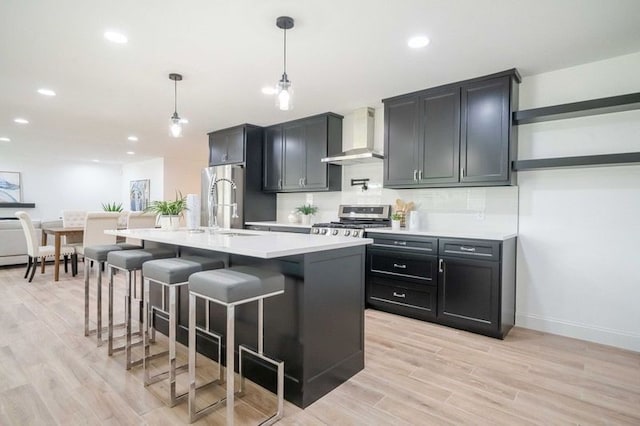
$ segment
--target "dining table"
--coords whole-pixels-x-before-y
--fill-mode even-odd
[[[54,241],[55,252],[54,257],[54,281],[59,281],[60,252],[61,248],[61,241],[63,236],[74,236],[81,240],[84,233],[84,227],[42,227],[42,246],[47,245],[48,235],[54,235]],[[44,261],[42,264],[42,272],[44,272]]]

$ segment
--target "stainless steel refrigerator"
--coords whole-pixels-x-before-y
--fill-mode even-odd
[[[262,173],[261,164],[248,164],[223,165],[204,168],[201,174],[201,225],[207,227],[214,225],[224,228],[244,228],[245,222],[268,221],[276,220],[276,194],[262,192]]]

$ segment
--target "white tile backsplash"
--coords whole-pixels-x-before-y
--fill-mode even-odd
[[[383,173],[383,162],[343,166],[343,183],[341,192],[312,193],[313,204],[320,209],[313,219],[314,222],[325,222],[337,219],[337,212],[339,204],[389,204],[394,205],[397,198],[415,203],[419,212],[421,228],[432,230],[444,230],[517,233],[518,225],[518,188],[514,186],[498,187],[413,189],[388,189],[382,187]],[[277,221],[286,222],[290,211],[305,203],[309,194],[297,193],[293,194],[277,194]],[[369,189],[363,192],[360,186],[351,186],[351,178],[369,178]]]

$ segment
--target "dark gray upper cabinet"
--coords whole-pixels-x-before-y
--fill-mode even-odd
[[[234,127],[209,133],[209,166],[244,163],[245,159],[244,153],[245,151],[245,132],[247,125]]]
[[[420,161],[417,178],[420,184],[441,183],[458,183],[458,177],[460,144],[458,143],[460,136],[460,90],[454,87],[441,90],[435,90],[419,97],[421,123],[418,142],[420,151],[418,157]]]
[[[263,189],[266,191],[277,191],[281,190],[283,185],[282,178],[282,150],[283,142],[281,125],[273,127],[267,128],[264,131],[264,164]]]
[[[461,88],[462,117],[461,125],[460,154],[461,171],[460,182],[508,182],[510,165],[509,156],[509,132],[511,124],[509,103],[510,81],[509,77],[502,77],[465,85]]]
[[[417,178],[418,158],[417,154],[418,150],[416,131],[418,119],[418,100],[416,96],[410,96],[395,99],[385,103],[384,147],[385,151],[384,166],[384,179],[385,185],[401,186],[414,184]]]
[[[342,116],[330,113],[324,114],[271,126],[265,129],[264,170],[263,188],[265,191],[282,192],[339,191],[341,187],[341,167],[320,162],[322,158],[340,152],[342,144]]]
[[[394,188],[501,185],[515,184],[515,178],[510,169],[510,161],[516,157],[516,136],[511,123],[512,105],[517,104],[519,73],[514,69],[495,74],[383,100],[385,108],[385,133],[384,186]]]

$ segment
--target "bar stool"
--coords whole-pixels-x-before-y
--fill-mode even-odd
[[[132,300],[132,274],[142,270],[142,266],[144,262],[155,259],[175,257],[175,250],[162,247],[139,250],[128,250],[112,251],[107,254],[107,263],[109,267],[109,286],[108,309],[108,355],[112,356],[114,352],[125,350],[126,356],[126,369],[128,370],[133,366],[138,365],[142,363],[142,358],[132,363],[131,358],[131,351],[132,323],[131,318]],[[114,270],[121,270],[127,274],[125,300],[125,312],[126,340],[124,345],[114,349],[113,340],[113,292]],[[138,333],[142,335],[142,324],[144,320],[141,316],[140,327]]]
[[[102,268],[107,260],[107,254],[112,251],[118,251],[124,248],[118,245],[108,244],[110,245],[97,245],[84,248],[85,265],[84,272],[85,295],[84,314],[84,335],[88,336],[94,333],[97,333],[97,345],[102,346]],[[97,298],[97,303],[96,307],[97,315],[96,328],[91,330],[89,326],[89,306],[90,284],[90,274],[89,269],[92,262],[96,262]]]
[[[85,266],[84,271],[85,295],[84,318],[85,322],[84,331],[84,335],[88,336],[95,333],[97,336],[97,346],[101,346],[103,342],[102,335],[103,328],[102,325],[102,276],[103,268],[107,260],[107,255],[110,251],[129,250],[137,247],[130,244],[107,244],[103,245],[97,245],[86,247],[84,249]],[[97,296],[97,303],[96,307],[97,317],[95,329],[89,329],[89,323],[90,311],[89,307],[90,289],[90,266],[92,262],[96,262]]]
[[[222,404],[226,402],[227,425],[234,425],[234,360],[235,306],[258,300],[258,348],[257,352],[244,345],[239,345],[239,357],[240,393],[245,379],[242,374],[242,352],[247,352],[277,367],[277,412],[264,421],[260,425],[270,425],[282,418],[284,403],[284,363],[265,356],[263,350],[264,328],[263,324],[264,298],[284,294],[284,276],[280,273],[247,266],[241,266],[220,270],[199,272],[189,276],[189,407],[190,423],[195,421]],[[197,297],[225,306],[227,311],[226,342],[226,397],[200,410],[196,410],[196,378],[195,374],[196,340],[196,301]]]
[[[177,323],[176,290],[180,287],[188,284],[189,276],[194,273],[210,270],[224,268],[224,261],[216,258],[186,255],[180,258],[153,260],[145,262],[142,267],[143,274],[145,331],[143,335],[144,349],[143,361],[144,371],[144,385],[147,386],[167,378],[168,374],[170,389],[170,408],[189,394],[187,393],[176,396],[176,372],[185,369],[188,364],[176,368],[176,327]],[[152,315],[154,310],[163,313],[168,316],[169,324],[169,370],[151,377],[149,371],[150,352],[149,337],[150,329],[154,329]],[[163,286],[162,297],[162,308],[154,307],[149,310],[150,292],[150,280]],[[218,357],[221,357],[221,337],[207,330],[206,333],[218,340]],[[164,288],[169,288],[169,307],[167,312]],[[219,380],[223,377],[220,363],[219,374]],[[153,356],[154,357],[165,355],[167,351]]]

